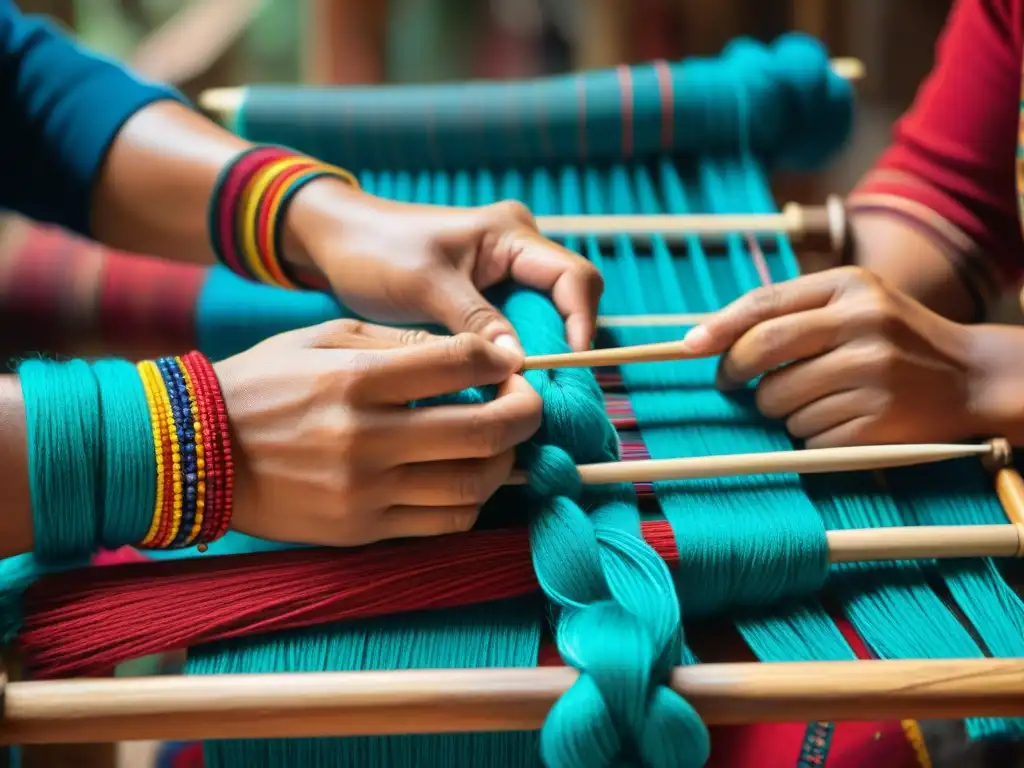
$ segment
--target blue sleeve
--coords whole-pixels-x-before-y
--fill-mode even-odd
[[[139,110],[155,101],[182,98],[172,89],[142,82],[117,64],[84,49],[44,19],[23,15],[10,0],[0,1],[0,206],[40,221],[55,223],[85,235],[90,234],[91,198],[95,181],[107,152],[122,125]]]

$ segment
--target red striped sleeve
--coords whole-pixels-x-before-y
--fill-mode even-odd
[[[851,211],[879,211],[900,217],[931,237],[946,252],[970,287],[983,298],[990,298],[1024,275],[1024,240],[1018,218],[1015,163],[1020,117],[1023,0],[957,0],[937,46],[935,67],[920,89],[911,108],[895,125],[892,145],[854,191],[849,200]]]

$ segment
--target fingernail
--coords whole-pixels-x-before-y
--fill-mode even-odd
[[[685,335],[683,340],[686,345],[695,351],[699,351],[709,345],[710,341],[710,335],[704,325],[697,325],[690,329]]]
[[[498,346],[502,348],[518,355],[523,355],[524,353],[521,346],[516,338],[510,334],[502,334],[495,338],[494,343]]]

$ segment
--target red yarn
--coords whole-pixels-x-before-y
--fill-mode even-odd
[[[89,568],[45,577],[30,588],[25,597],[25,620],[19,643],[28,664],[38,678],[96,674],[129,659],[231,637],[411,611],[443,609],[526,595],[539,590],[531,561],[526,529],[471,532],[439,539],[392,542],[348,550],[314,549]],[[670,565],[679,562],[674,539],[667,521],[643,523],[644,536]]]

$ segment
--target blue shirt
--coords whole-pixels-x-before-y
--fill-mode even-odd
[[[91,196],[95,181],[107,152],[122,125],[139,110],[155,101],[182,98],[174,89],[144,82],[127,72],[121,65],[86,50],[45,19],[23,15],[10,0],[0,0],[0,206],[40,221],[55,223],[85,235],[90,234]]]

